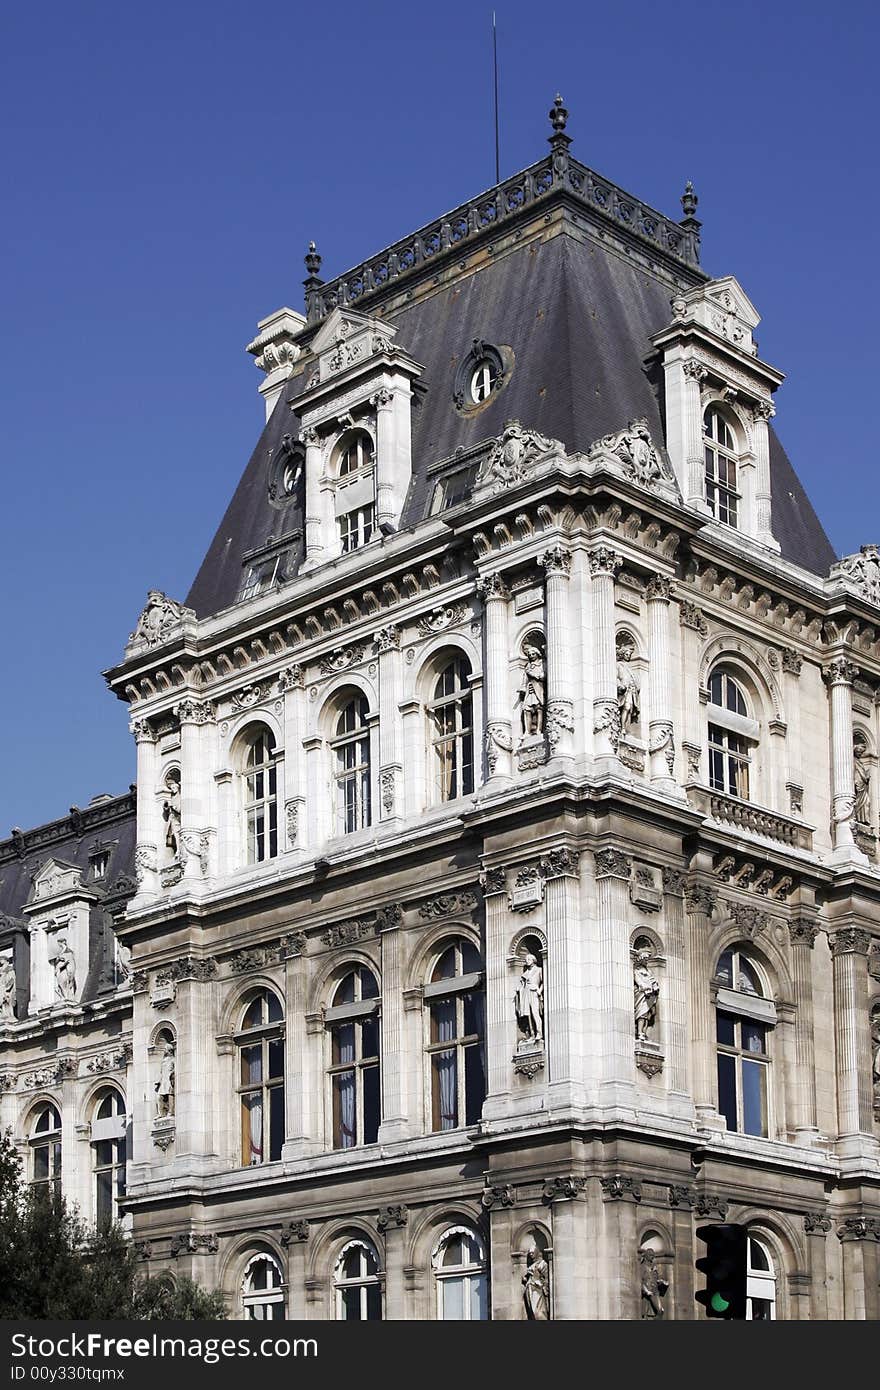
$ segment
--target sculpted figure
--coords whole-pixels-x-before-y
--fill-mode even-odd
[[[875,1095],[880,1100],[880,1008],[874,1010],[872,1022],[871,1034],[873,1046],[872,1077]]]
[[[864,824],[871,824],[870,766],[867,760],[868,746],[864,737],[857,733],[853,741],[854,808],[854,821]]]
[[[525,646],[523,650],[526,662],[517,696],[517,703],[521,705],[520,714],[523,737],[539,735],[544,733],[546,700],[546,673],[543,649],[531,642]]]
[[[527,1253],[527,1267],[522,1279],[524,1304],[527,1318],[531,1320],[550,1320],[549,1299],[549,1267],[538,1247],[532,1246]]]
[[[550,440],[534,430],[525,430],[517,420],[508,421],[501,437],[487,459],[485,476],[489,481],[505,487],[521,481],[527,474],[529,467],[542,458],[548,456],[561,447],[557,441]]]
[[[634,982],[634,1007],[636,1038],[642,1041],[647,1040],[648,1030],[655,1024],[660,982],[652,973],[648,964],[649,953],[645,950],[640,950],[637,955],[633,976]]]
[[[54,960],[56,996],[63,1000],[70,1000],[76,997],[76,964],[74,954],[67,943],[66,938],[58,938],[58,953]]]
[[[155,1084],[155,1088],[157,1095],[156,1109],[157,1117],[164,1118],[174,1115],[175,1067],[175,1050],[172,1043],[167,1042],[164,1047],[162,1060],[160,1066],[159,1078]]]
[[[179,847],[179,837],[181,818],[181,786],[179,773],[173,771],[168,774],[166,783],[167,791],[167,797],[163,804],[162,812],[166,825],[165,843],[173,857],[177,858]]]
[[[625,633],[617,639],[617,654],[616,677],[617,700],[620,717],[620,729],[623,734],[634,724],[638,724],[640,717],[640,686],[638,678],[631,664],[635,651],[634,643]]]
[[[5,956],[0,962],[0,1020],[13,1020],[15,1016],[15,1002],[17,985],[15,972],[11,961]]]
[[[641,1287],[642,1305],[642,1318],[664,1318],[664,1311],[662,1300],[668,1290],[668,1282],[660,1277],[656,1265],[654,1250],[646,1249],[639,1252],[642,1275]]]
[[[524,1038],[530,1042],[541,1042],[543,1038],[543,970],[532,953],[525,953],[520,981],[514,999],[517,1021]]]
[[[175,601],[170,599],[162,591],[151,590],[148,594],[146,605],[130,638],[130,642],[142,642],[152,646],[164,641],[170,631],[185,615],[191,612]]]

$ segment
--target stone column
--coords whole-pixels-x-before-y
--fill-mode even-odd
[[[681,696],[684,715],[683,751],[686,757],[685,781],[708,782],[708,769],[704,750],[707,739],[707,730],[704,705],[701,699],[700,684],[700,654],[703,641],[708,635],[708,625],[701,610],[693,603],[683,598],[679,606],[679,618],[682,640]]]
[[[614,579],[622,563],[620,556],[608,547],[603,545],[589,553],[593,610],[594,657],[593,670],[593,699],[594,751],[596,757],[616,757],[620,734],[620,713],[617,700],[616,660],[614,616]]]
[[[839,1136],[872,1135],[873,1129],[867,962],[870,940],[869,932],[855,928],[845,928],[835,932],[830,939],[832,956],[837,1098]]]
[[[844,1219],[839,1225],[837,1233],[842,1249],[844,1309],[844,1320],[868,1321],[880,1318],[880,1218],[855,1216]]]
[[[830,698],[832,773],[832,827],[835,861],[853,861],[867,864],[867,858],[856,846],[853,831],[854,803],[853,732],[851,688],[857,668],[845,658],[837,658],[823,668],[823,678],[830,688]]]
[[[510,1038],[509,1016],[512,1004],[508,998],[506,961],[507,909],[507,888],[505,870],[499,866],[486,868],[481,877],[485,908],[486,938],[485,969],[486,990],[487,1092],[484,1113],[486,1118],[500,1117],[506,1113],[506,1100],[509,1095],[513,1047]]]
[[[392,624],[378,630],[375,640],[379,656],[379,752],[380,756],[379,783],[380,802],[379,817],[382,821],[399,820],[403,813],[403,793],[400,784],[402,765],[402,734],[399,709],[402,683],[402,676],[399,626]]]
[[[783,647],[781,655],[784,696],[788,727],[785,743],[785,796],[779,802],[791,815],[803,816],[803,801],[804,781],[803,762],[805,750],[802,745],[800,676],[803,664],[802,657],[793,647]]]
[[[670,678],[670,661],[669,604],[672,593],[672,582],[667,576],[658,575],[648,582],[645,592],[649,629],[649,750],[651,780],[667,788],[674,784],[675,760],[675,747]]]
[[[773,535],[771,523],[771,485],[768,423],[775,414],[775,408],[769,400],[760,400],[751,411],[753,443],[756,469],[755,510],[755,538],[777,551],[781,548]]]
[[[627,1175],[617,1173],[599,1178],[602,1195],[602,1241],[605,1255],[606,1277],[602,1282],[602,1315],[606,1320],[633,1321],[640,1318],[640,1289],[637,1230],[638,1203],[641,1199],[641,1183]]]
[[[324,465],[322,444],[317,429],[310,427],[302,431],[301,437],[306,447],[305,468],[305,560],[307,565],[319,564],[325,557],[325,539],[323,533],[323,523],[324,501],[321,483]]]
[[[703,511],[707,510],[704,485],[705,465],[703,439],[703,417],[701,388],[708,375],[707,368],[695,358],[687,358],[682,365],[684,384],[684,428],[683,432],[686,454],[686,473],[685,500],[688,505],[697,507]]]
[[[541,871],[545,881],[545,916],[547,943],[547,958],[545,962],[545,1041],[548,1057],[548,1081],[553,1085],[563,1084],[568,1094],[572,1081],[582,1081],[578,1065],[581,1037],[581,1016],[579,992],[580,959],[578,899],[579,895],[578,852],[562,844],[551,849],[541,861]]]
[[[305,1320],[307,1316],[306,1284],[309,1229],[307,1220],[292,1220],[282,1232],[281,1241],[288,1251],[288,1267],[287,1280],[288,1284],[286,1318],[290,1320]]]
[[[400,910],[389,909],[385,914],[381,932],[381,1071],[382,1115],[379,1133],[379,1143],[389,1143],[409,1136],[406,1095],[407,1077],[404,1031],[400,941],[402,917]]]
[[[827,1288],[827,1234],[831,1231],[832,1225],[831,1219],[825,1215],[814,1213],[807,1213],[804,1217],[804,1232],[810,1238],[807,1242],[808,1265],[811,1283],[810,1314],[811,1320],[822,1321],[827,1320],[829,1316]]]
[[[669,1090],[682,1095],[688,1093],[688,1061],[690,1046],[688,1023],[688,984],[686,964],[687,956],[683,902],[684,872],[665,866],[662,872],[664,894],[664,909],[667,933],[667,966],[665,984],[665,997],[661,994],[660,1007],[665,1017],[664,1033],[668,1046],[667,1071]]]
[[[317,1120],[304,1064],[309,1046],[305,1019],[308,999],[308,978],[304,936],[294,934],[287,939],[285,973],[286,1017],[285,1027],[286,1131],[282,1155],[285,1161],[296,1161],[308,1156],[321,1147],[316,1130]]]
[[[309,848],[318,849],[325,840],[336,834],[336,788],[332,778],[327,786],[324,776],[324,740],[319,734],[301,740],[306,760],[307,804],[309,808]]]
[[[811,919],[799,917],[789,923],[796,1011],[795,1018],[795,1037],[794,1116],[794,1128],[800,1142],[810,1144],[817,1133],[816,1088],[812,978],[813,957],[812,952],[819,929]]]
[[[279,847],[282,852],[302,850],[310,844],[308,804],[306,798],[307,774],[303,741],[306,731],[306,699],[303,668],[296,664],[279,673],[278,687],[284,698],[285,761],[284,808],[283,824],[279,826]]]
[[[398,702],[398,710],[402,725],[402,732],[404,767],[404,779],[403,794],[405,813],[409,818],[419,815],[431,802],[431,796],[426,785],[425,766],[427,734],[420,700],[412,698]]]
[[[515,1287],[512,1250],[515,1193],[512,1186],[504,1184],[485,1187],[481,1199],[484,1210],[488,1213],[491,1317],[493,1321],[519,1320],[519,1308],[516,1303],[519,1290]]]
[[[695,1199],[695,1188],[690,1182],[671,1183],[668,1188],[674,1250],[674,1258],[669,1277],[670,1288],[665,1301],[668,1319],[677,1321],[696,1320],[698,1306],[695,1301],[694,1234],[693,1208]]]
[[[477,590],[485,608],[485,691],[486,707],[485,750],[488,780],[511,778],[512,729],[509,672],[508,606],[509,592],[501,574],[491,574],[477,579]]]
[[[717,903],[717,893],[714,888],[693,878],[685,884],[685,909],[687,916],[687,938],[689,977],[689,1008],[691,1024],[692,1096],[699,1118],[704,1122],[711,1117],[717,1117],[717,1086],[715,1072],[715,1037],[714,1014],[710,991],[712,968],[709,950],[710,919]]]
[[[617,1100],[631,1103],[625,1093],[635,1082],[635,1032],[632,966],[630,950],[630,905],[628,892],[632,863],[630,856],[617,848],[608,847],[595,851],[596,895],[599,941],[599,976],[602,1035],[601,1083],[606,1090],[613,1087]]]
[[[384,1319],[388,1321],[406,1320],[405,1285],[406,1247],[406,1228],[409,1214],[405,1205],[396,1204],[382,1207],[379,1212],[377,1223],[379,1231],[384,1235],[385,1247],[385,1261]]]
[[[213,710],[210,703],[193,699],[183,699],[175,709],[179,720],[181,745],[180,752],[181,780],[179,848],[178,853],[185,879],[197,882],[208,875],[210,838],[208,826],[208,777],[214,761],[205,756],[207,725],[213,725]]]
[[[571,686],[571,617],[569,609],[569,578],[572,558],[570,550],[557,545],[539,557],[539,563],[545,572],[546,675],[546,732],[551,757],[569,757],[573,751],[572,737],[574,725]]]
[[[590,1228],[595,1231],[594,1223],[588,1224],[587,1205],[584,1196],[585,1178],[566,1174],[547,1179],[544,1184],[543,1201],[552,1207],[552,1229],[553,1263],[551,1273],[552,1307],[554,1321],[576,1320],[600,1316],[596,1308],[590,1306],[590,1293],[599,1287],[599,1273],[596,1269],[595,1239],[590,1240]],[[591,1267],[594,1274],[592,1282],[588,1278]]]
[[[130,729],[135,738],[137,747],[137,784],[139,791],[137,802],[137,843],[135,863],[139,894],[156,894],[159,888],[158,869],[159,824],[157,817],[158,808],[156,799],[157,761],[156,736],[148,720],[135,720],[130,722]]]
[[[215,1082],[216,1060],[214,989],[216,962],[211,958],[200,959],[190,956],[175,962],[177,1041],[175,1071],[175,1158],[189,1154],[194,1174],[201,1172],[200,1160],[218,1153],[217,1134],[222,1121],[218,1114]]]

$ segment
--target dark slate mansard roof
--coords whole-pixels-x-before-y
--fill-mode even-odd
[[[670,299],[676,286],[689,288],[708,279],[690,257],[626,252],[625,236],[613,251],[576,227],[600,216],[593,208],[587,217],[567,218],[528,241],[401,304],[399,285],[362,295],[355,307],[362,313],[383,316],[398,329],[396,342],[425,368],[413,413],[413,476],[400,524],[406,529],[425,518],[432,492],[431,465],[501,432],[510,418],[564,443],[569,452],[584,451],[601,436],[624,428],[630,419],[646,418],[655,441],[665,441],[661,380],[650,338],[671,322]],[[267,470],[285,435],[298,435],[295,401],[304,388],[304,362],[281,393],[186,600],[201,618],[211,616],[237,602],[247,555],[283,535],[293,536],[285,577],[293,577],[302,558],[302,497],[281,511],[269,504]],[[773,526],[783,557],[818,575],[824,575],[837,557],[776,435],[771,428]],[[464,415],[452,403],[455,366],[470,351],[474,338],[512,349],[515,363],[506,385],[477,412]],[[414,288],[433,278],[438,261],[410,273]],[[336,288],[351,284],[351,276],[316,291],[332,306]],[[571,196],[565,188],[541,201],[547,209]],[[524,221],[536,211],[526,205],[516,216]],[[395,289],[398,301],[384,310]]]

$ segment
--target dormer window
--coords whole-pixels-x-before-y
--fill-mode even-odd
[[[705,489],[706,501],[710,511],[717,520],[732,527],[739,526],[740,504],[740,493],[738,489],[737,469],[738,457],[734,436],[720,409],[716,406],[710,406],[705,412],[703,422],[703,437],[705,468]]]
[[[470,388],[471,399],[476,404],[482,403],[496,387],[498,380],[498,372],[494,363],[488,358],[483,358],[478,364],[471,377]]]
[[[287,552],[283,551],[251,564],[246,573],[239,596],[239,601],[246,601],[282,582],[286,575],[285,564]]]
[[[455,406],[464,414],[475,412],[493,395],[500,391],[507,383],[513,366],[513,354],[509,348],[497,346],[481,339],[474,339],[470,350],[460,359],[455,375],[453,386],[453,398]]]
[[[93,880],[101,880],[106,876],[110,860],[110,850],[97,852],[90,859],[92,873]]]
[[[342,554],[348,554],[369,542],[376,530],[375,503],[375,447],[371,436],[364,430],[356,430],[343,437],[337,454],[336,514]]]

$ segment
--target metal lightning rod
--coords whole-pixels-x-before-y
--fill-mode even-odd
[[[495,138],[495,158],[496,184],[500,182],[500,157],[499,134],[499,94],[498,71],[496,15],[493,9],[492,16],[493,45],[494,89],[494,116]]]

